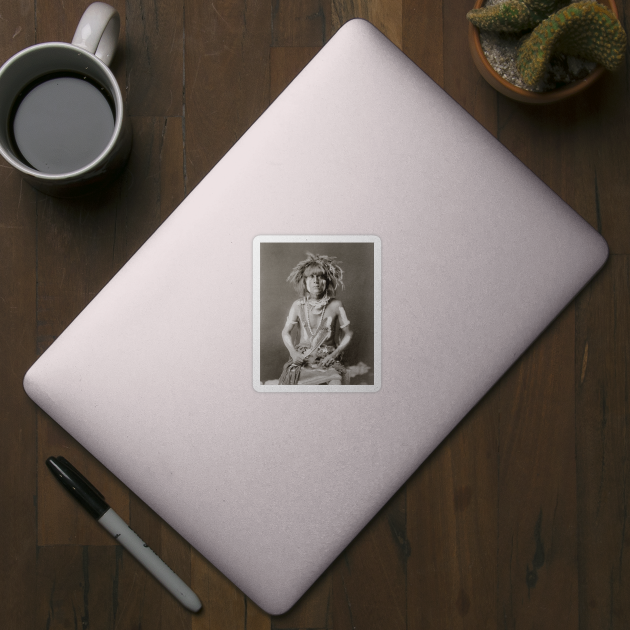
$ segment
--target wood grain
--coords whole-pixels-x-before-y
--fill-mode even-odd
[[[4,446],[0,466],[0,546],[0,592],[0,618],[12,620],[16,630],[34,627],[33,610],[29,603],[36,571],[37,515],[37,409],[27,398],[22,386],[23,375],[37,357],[35,337],[36,270],[37,266],[35,242],[36,224],[36,195],[4,161],[0,159],[0,198],[13,203],[0,202],[0,444]]]
[[[137,0],[126,5],[126,35],[129,43],[125,51],[128,113],[132,116],[182,116],[183,104],[183,0],[172,0],[168,2],[157,0]]]
[[[590,95],[594,100],[595,115],[584,124],[588,129],[588,149],[593,165],[590,179],[595,198],[589,218],[608,242],[611,253],[630,254],[630,213],[626,211],[630,204],[630,178],[628,178],[628,154],[624,149],[630,141],[630,125],[628,121],[628,104],[630,100],[630,65],[627,61],[618,72],[604,76],[600,81],[594,94]],[[623,3],[621,8],[626,7],[625,16],[627,21],[629,12],[627,3]]]
[[[271,45],[281,47],[312,47],[321,46],[327,42],[330,37],[331,23],[331,3],[325,0],[272,0],[272,36]]]
[[[126,171],[106,192],[72,201],[56,200],[36,192],[0,160],[0,359],[0,444],[5,445],[0,471],[0,590],[0,624],[14,630],[85,628],[113,629],[258,630],[482,628],[565,628],[625,630],[630,624],[627,515],[630,292],[629,63],[572,101],[539,108],[513,102],[495,93],[480,77],[468,54],[465,13],[473,3],[463,0],[219,0],[145,0],[129,3],[112,0],[122,17],[120,44],[112,68],[126,98],[134,132],[133,150]],[[271,617],[259,609],[28,399],[20,384],[27,369],[126,262],[341,26],[353,17],[367,18],[606,238],[613,254],[602,272],[489,393],[288,614]],[[205,606],[199,615],[190,615],[55,485],[43,461],[50,454],[65,454],[88,475],[120,514],[197,591]],[[70,0],[0,0],[0,62],[36,41],[70,41],[86,4]],[[618,2],[622,24],[627,20],[629,0]]]
[[[338,558],[332,568],[333,581],[332,588],[332,626],[337,630],[352,630],[356,628],[387,628],[391,630],[402,630],[407,627],[406,570],[410,547],[406,531],[406,490],[404,486],[389,502]]]
[[[499,433],[498,569],[497,573],[498,621],[511,628],[539,628],[578,627],[577,556],[577,514],[575,436],[575,388],[573,375],[575,334],[574,307],[570,305],[502,379]],[[539,613],[546,611],[543,619]]]
[[[630,576],[627,559],[630,548],[630,534],[627,523],[630,494],[629,431],[630,405],[627,394],[630,384],[628,361],[630,354],[630,337],[627,324],[630,319],[630,261],[628,256],[613,255],[600,274],[582,294],[576,304],[576,353],[575,362],[578,513],[579,611],[581,628],[622,628],[630,626],[629,586]]]
[[[403,0],[403,15],[402,44],[402,51],[439,85],[444,88],[444,60],[442,52],[443,48],[443,1],[429,0]]]
[[[407,484],[407,531],[411,549],[407,567],[408,629],[441,628],[483,628],[496,616],[497,550],[498,496],[498,425],[501,388],[495,386],[420,468]]]
[[[37,578],[34,584],[38,596],[35,608],[37,621],[31,628],[45,628],[49,630],[67,630],[71,628],[86,628],[104,630],[113,628],[114,617],[117,610],[116,547],[108,547],[71,545],[43,547],[38,550],[38,567]]]
[[[0,466],[0,593],[0,619],[8,620],[15,630],[26,630],[35,626],[35,609],[33,605],[33,584],[36,580],[37,562],[36,546],[37,540],[37,434],[36,407],[27,398],[22,387],[23,374],[36,358],[35,328],[36,278],[37,265],[36,250],[36,194],[4,160],[0,158],[0,445],[4,446]],[[36,37],[33,3],[20,1],[2,5],[0,25],[0,64],[4,62],[22,48],[35,43]]]
[[[71,42],[80,19],[88,5],[80,2],[57,3],[50,0],[40,0],[35,4],[36,14],[37,43],[50,42]],[[108,3],[117,10],[121,17],[121,35],[120,39],[125,40],[125,3],[120,0],[114,0]]]

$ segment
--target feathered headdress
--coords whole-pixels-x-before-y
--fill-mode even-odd
[[[303,295],[305,294],[305,274],[308,269],[313,267],[317,267],[321,268],[327,281],[327,286],[326,291],[329,296],[334,296],[338,287],[343,288],[343,271],[337,261],[336,257],[331,257],[324,255],[317,255],[307,252],[307,258],[296,265],[287,279],[287,282],[291,282],[296,290]]]

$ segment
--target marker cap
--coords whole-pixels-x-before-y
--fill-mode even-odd
[[[50,457],[46,460],[46,464],[59,481],[72,495],[94,518],[98,519],[109,509],[109,505],[105,502],[104,497],[76,468],[62,456]]]

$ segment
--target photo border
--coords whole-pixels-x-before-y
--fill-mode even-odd
[[[306,392],[319,393],[333,393],[378,392],[381,388],[381,241],[379,237],[372,235],[257,235],[253,241],[253,387],[257,392],[266,393],[302,393]],[[350,243],[374,243],[374,381],[373,385],[263,385],[260,381],[260,305],[260,243],[323,243],[327,242]]]

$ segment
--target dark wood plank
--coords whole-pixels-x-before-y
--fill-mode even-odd
[[[578,623],[577,561],[577,533],[575,525],[577,514],[575,446],[574,326],[574,306],[569,306],[506,375],[500,385],[501,393],[499,436],[499,475],[497,590],[498,601],[497,624],[510,628],[576,628]]]
[[[630,335],[628,329],[630,318],[630,261],[627,256],[613,255],[596,280],[581,294],[576,306],[576,419],[579,561],[579,616],[581,629],[630,627],[630,570],[626,559],[630,550],[630,531],[626,524],[630,496],[630,463],[627,455],[630,448],[630,437],[627,429],[630,410],[627,392],[630,388],[628,361],[630,354]]]
[[[67,630],[71,628],[88,628],[98,630],[109,630],[114,627],[114,619],[117,609],[116,548],[112,547],[83,546],[72,545],[68,546],[41,547],[38,551],[38,571],[36,583],[33,585],[38,595],[35,607],[37,621],[32,628],[45,628],[49,630]]]
[[[0,445],[4,445],[0,466],[0,539],[2,543],[0,550],[0,619],[16,630],[25,630],[36,627],[33,584],[36,580],[36,542],[37,538],[36,503],[37,483],[36,408],[25,395],[22,386],[23,375],[36,358],[35,327],[36,280],[35,217],[36,194],[4,160],[0,158],[0,358]],[[0,5],[0,64],[25,47],[36,42],[33,2],[22,1]]]
[[[36,219],[35,214],[36,194],[4,160],[0,160],[0,283],[0,425],[0,444],[4,446],[0,466],[0,494],[1,499],[0,538],[3,542],[0,549],[0,589],[3,594],[0,598],[0,618],[12,621],[12,627],[18,630],[33,628],[32,589],[36,568],[37,512],[36,508],[37,478],[36,408],[27,397],[22,386],[22,379],[26,371],[37,358],[35,338],[36,288],[36,252],[35,247]]]
[[[419,630],[425,628],[474,628],[493,627],[489,620],[496,619],[497,540],[498,458],[498,424],[500,387],[495,387],[470,413],[429,458],[407,484],[407,531],[411,553],[407,566],[408,630]]]
[[[50,42],[71,42],[80,19],[89,3],[69,2],[62,5],[46,0],[41,0],[35,4],[36,9],[37,43]],[[125,3],[117,0],[107,3],[116,8],[121,16],[121,29],[124,38],[125,10]]]
[[[404,486],[388,503],[338,558],[332,568],[333,581],[332,590],[332,626],[335,630],[372,629],[404,630],[407,626],[406,569],[410,548],[406,532],[406,490]]]
[[[259,0],[243,3],[222,0],[214,3],[197,2],[185,7],[185,118],[186,190],[191,191],[269,105],[269,48],[271,41],[271,11],[268,3]]]
[[[630,63],[626,62],[618,72],[606,74],[588,96],[594,100],[593,110],[583,124],[588,130],[588,136],[582,147],[584,151],[588,151],[593,167],[590,179],[595,199],[588,219],[602,234],[607,241],[612,252],[622,254],[630,254],[630,214],[627,210],[630,206],[630,178],[628,177],[629,161],[628,152],[624,149],[630,145],[630,120],[628,109],[630,101]],[[626,21],[630,12],[630,2],[619,3],[622,17],[625,5]],[[571,177],[573,184],[577,186],[577,178]],[[573,167],[573,162],[567,166]]]
[[[403,10],[402,50],[409,57],[440,86],[444,86],[443,31],[443,10],[442,1],[428,0],[403,0]]]
[[[629,153],[625,150],[630,144],[630,120],[628,104],[630,100],[630,55],[627,49],[625,62],[615,73],[606,73],[594,88],[584,95],[592,103],[588,115],[581,126],[586,127],[589,135],[582,148],[588,151],[594,166],[591,178],[595,199],[589,220],[602,234],[609,244],[611,252],[630,255],[630,214],[627,210],[630,206]],[[630,14],[630,1],[622,0],[617,5],[620,21],[626,32],[630,32],[629,18]],[[573,184],[577,184],[577,177],[572,177]]]
[[[128,3],[126,11],[126,41],[125,57],[127,74],[127,102],[129,114],[133,116],[182,116],[183,102],[183,0],[142,0]]]
[[[331,16],[331,4],[329,0],[272,0],[272,46],[291,47],[296,46],[305,47],[322,46],[330,38]]]

